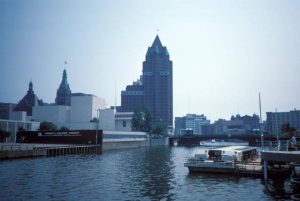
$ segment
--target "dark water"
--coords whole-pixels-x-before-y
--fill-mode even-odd
[[[278,181],[273,181],[266,187],[261,179],[243,178],[239,178],[231,176],[204,174],[189,174],[187,169],[183,165],[185,158],[192,156],[196,148],[172,147],[153,147],[151,148],[141,148],[105,152],[99,155],[64,156],[45,158],[28,159],[5,161],[0,162],[0,200],[194,200],[244,200],[288,200],[292,191],[288,182]]]

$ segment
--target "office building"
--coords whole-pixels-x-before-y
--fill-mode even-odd
[[[184,134],[188,129],[188,131],[192,131],[193,134],[198,135],[203,134],[203,133],[202,129],[204,125],[208,125],[210,124],[210,120],[207,120],[206,116],[202,115],[192,114],[187,114],[186,116],[182,117],[176,117],[175,120],[175,135],[180,135]]]
[[[290,126],[290,127],[294,127],[299,133],[300,129],[300,110],[296,110],[295,108],[295,110],[287,112],[268,112],[266,113],[267,117],[266,122],[266,130],[269,134],[278,135],[276,134],[281,134],[281,131],[282,125],[287,124],[291,125]]]
[[[152,45],[148,49],[146,55],[146,59],[143,63],[143,73],[140,79],[136,84],[131,85],[127,86],[125,91],[122,91],[121,98],[121,106],[119,110],[125,112],[132,112],[136,109],[142,106],[146,108],[150,112],[152,119],[152,125],[159,123],[165,124],[169,128],[173,128],[173,69],[168,50],[165,46],[163,46],[158,36],[157,35]]]

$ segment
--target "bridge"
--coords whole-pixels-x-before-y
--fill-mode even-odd
[[[243,141],[248,142],[250,146],[256,146],[261,140],[261,135],[259,134],[219,134],[215,135],[209,134],[211,135],[190,135],[176,136],[170,137],[170,145],[174,145],[174,142],[177,141],[178,145],[192,146],[199,145],[201,141],[205,141],[214,139],[219,140],[231,141],[232,140],[239,140]],[[263,140],[265,141],[269,141],[273,142],[277,141],[277,139],[276,135],[263,134]],[[287,137],[281,136],[278,138],[282,141],[286,141],[290,139]],[[300,141],[299,137],[297,141]]]

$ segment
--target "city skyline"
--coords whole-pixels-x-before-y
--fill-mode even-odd
[[[57,90],[61,81],[61,74],[65,68],[64,61],[68,61],[67,69],[69,82],[72,92],[90,93],[105,99],[108,105],[120,104],[121,100],[120,92],[141,74],[147,48],[157,34],[168,48],[173,65],[174,118],[188,113],[205,114],[210,121],[222,118],[229,119],[232,114],[259,114],[258,93],[262,95],[262,113],[265,120],[265,112],[280,111],[287,111],[300,108],[298,87],[300,83],[298,76],[300,72],[300,38],[300,25],[298,24],[300,3],[293,1],[253,1],[249,2],[233,1],[193,1],[183,2],[177,1],[153,2],[117,1],[113,3],[101,1],[76,1],[72,3],[68,1],[28,1],[24,2],[14,1],[0,1],[0,38],[0,73],[2,77],[0,84],[1,102],[19,102],[26,92],[31,79],[33,83],[35,94],[45,102],[54,103]]]

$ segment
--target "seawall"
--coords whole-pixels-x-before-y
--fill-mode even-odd
[[[102,149],[103,151],[108,150],[113,150],[129,148],[143,147],[160,146],[168,146],[169,144],[169,138],[167,137],[168,138],[164,138],[150,139],[151,138],[145,139],[104,139],[102,145]]]

